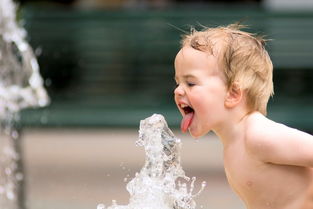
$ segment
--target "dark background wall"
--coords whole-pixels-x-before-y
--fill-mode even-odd
[[[157,112],[165,115],[170,125],[177,126],[181,119],[173,101],[174,74],[173,61],[179,46],[179,40],[184,31],[188,32],[191,25],[201,29],[201,25],[210,26],[224,25],[243,20],[243,24],[251,26],[245,30],[265,35],[271,40],[267,46],[274,63],[275,96],[269,103],[269,117],[273,119],[304,130],[312,130],[313,124],[313,13],[309,11],[277,11],[264,8],[262,1],[222,1],[189,1],[95,1],[91,3],[87,1],[62,0],[56,1],[30,1],[22,0],[21,5],[21,15],[31,44],[37,53],[46,87],[52,99],[51,106],[38,110],[23,111],[22,120],[25,125],[34,126],[38,125],[55,126],[137,126],[140,119]]]

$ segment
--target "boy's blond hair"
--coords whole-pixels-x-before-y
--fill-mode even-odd
[[[244,26],[237,24],[232,24],[224,27],[206,28],[201,31],[192,30],[190,34],[183,37],[182,42],[182,46],[190,46],[195,49],[206,52],[218,57],[219,63],[224,75],[225,75],[227,88],[231,88],[236,82],[240,88],[246,92],[247,105],[250,111],[259,111],[266,116],[266,109],[268,101],[273,92],[273,87],[272,76],[273,66],[270,58],[265,48],[265,40],[261,37],[254,36],[253,34],[239,30]]]

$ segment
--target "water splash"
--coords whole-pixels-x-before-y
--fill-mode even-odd
[[[139,173],[136,173],[135,177],[128,183],[126,188],[130,194],[129,205],[117,205],[115,200],[112,201],[112,205],[106,209],[196,209],[196,204],[194,198],[199,195],[204,188],[206,183],[202,182],[201,190],[194,194],[193,195],[194,185],[196,178],[194,177],[191,179],[185,175],[180,163],[180,154],[181,140],[175,137],[171,130],[169,129],[163,115],[155,114],[150,117],[140,122],[139,138],[136,142],[136,146],[143,146],[146,154],[145,164]],[[105,209],[104,204],[99,204],[97,208]]]
[[[32,49],[25,40],[26,35],[26,31],[16,23],[16,8],[11,0],[1,0],[0,3],[0,119],[5,120],[13,113],[19,112],[23,108],[40,106],[41,107],[47,105],[49,101],[47,94],[43,86],[43,81],[39,73],[39,66]]]
[[[12,0],[0,0],[0,135],[0,208],[9,209],[20,209],[24,208],[23,181],[24,177],[22,161],[22,153],[20,135],[20,128],[17,122],[19,119],[19,111],[25,108],[32,107],[41,107],[47,105],[49,101],[47,94],[43,86],[43,81],[39,73],[39,67],[35,56],[32,49],[25,40],[26,35],[26,31],[16,23],[16,7]]]

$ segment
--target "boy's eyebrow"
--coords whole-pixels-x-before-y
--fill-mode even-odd
[[[197,77],[191,74],[187,74],[182,76],[183,79],[191,78],[195,78]],[[177,81],[178,80],[178,76],[175,75],[174,79]]]

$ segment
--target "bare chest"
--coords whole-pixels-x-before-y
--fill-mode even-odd
[[[224,152],[224,166],[226,175],[229,183],[232,188],[242,199],[246,199],[248,194],[251,194],[251,192],[257,192],[258,184],[262,171],[262,165],[249,157],[249,155],[243,150],[239,149],[239,152],[236,148],[236,152],[230,149]]]
[[[297,201],[300,195],[306,188],[310,177],[309,176],[305,169],[297,167],[283,166],[275,165],[262,162],[252,156],[240,147],[232,147],[224,151],[224,165],[227,178],[229,183],[232,188],[240,197],[244,201],[248,208],[286,208],[287,203],[290,205]]]

